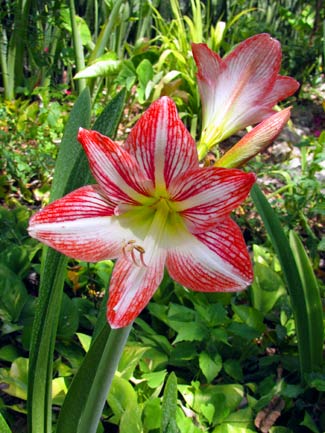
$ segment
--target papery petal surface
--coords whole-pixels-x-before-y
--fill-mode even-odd
[[[122,257],[118,259],[114,268],[110,284],[109,293],[109,299],[107,309],[107,319],[112,328],[118,328],[127,326],[133,322],[149,302],[159,285],[163,277],[164,266],[166,253],[162,252],[157,252],[155,260],[151,261],[150,266],[137,266],[129,261]]]
[[[128,231],[122,228],[114,216],[114,206],[103,194],[101,190],[97,185],[82,187],[53,202],[37,213],[31,218],[28,230],[30,235],[49,246],[70,257],[81,260],[92,262],[108,259],[116,258],[121,252],[121,243],[123,239],[128,237]]]
[[[266,106],[271,106],[271,107],[275,106],[278,102],[283,100],[292,95],[297,91],[300,85],[298,81],[291,77],[285,76],[280,76],[280,74],[277,78],[273,88],[272,87],[272,92],[265,96],[263,100],[263,105]]]
[[[202,147],[205,143],[209,147],[215,143],[221,141],[235,132],[250,125],[256,124],[274,113],[272,108],[279,101],[293,94],[300,86],[293,78],[278,76],[281,60],[281,50],[280,43],[266,34],[259,34],[247,39],[238,45],[232,52],[222,59],[214,53],[204,44],[193,44],[193,54],[198,67],[198,83],[201,96],[203,113],[203,122]]]
[[[201,168],[190,171],[174,180],[170,186],[169,191],[171,197],[172,197],[174,209],[180,212],[187,227],[193,234],[212,229],[223,216],[227,215],[246,198],[256,178],[253,173],[246,173],[237,169],[230,170],[213,167]]]
[[[154,182],[155,187],[162,190],[166,189],[174,177],[198,165],[198,160],[195,142],[180,119],[174,102],[169,97],[162,97],[153,103],[141,117],[131,131],[125,143],[125,148],[136,160],[146,176]]]
[[[134,158],[122,146],[96,131],[88,130],[80,128],[78,136],[78,139],[83,146],[89,161],[91,170],[98,183],[112,201],[128,203],[134,203],[143,201],[150,193],[153,186],[151,181],[145,177],[141,168]]]
[[[236,291],[245,289],[251,282],[253,278],[252,266],[242,234],[236,223],[227,216],[218,226],[215,230],[207,232],[194,236],[189,235],[187,240],[183,239],[181,243],[176,244],[174,249],[168,252],[166,263],[167,269],[171,277],[180,284],[192,290],[206,292],[231,291]]]

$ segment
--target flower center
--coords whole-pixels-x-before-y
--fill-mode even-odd
[[[158,199],[149,205],[143,205],[136,211],[138,214],[137,218],[133,221],[132,225],[134,228],[133,232],[136,233],[138,232],[137,228],[144,227],[145,231],[142,235],[135,237],[138,239],[132,239],[125,241],[122,247],[122,253],[124,257],[138,267],[149,266],[153,259],[159,249],[164,249],[169,238],[169,229],[175,219],[173,216],[175,216],[177,212],[173,209],[172,203],[165,197],[159,197]]]

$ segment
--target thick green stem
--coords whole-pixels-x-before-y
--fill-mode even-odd
[[[8,45],[7,35],[5,29],[0,24],[0,33],[1,31],[0,40],[0,59],[1,69],[3,80],[4,90],[5,94],[5,98],[6,100],[10,100],[14,99],[14,92],[13,77],[10,77],[9,70],[8,72],[7,57],[7,43]]]
[[[90,397],[87,402],[80,420],[77,433],[96,433],[99,422],[111,384],[113,379],[121,356],[128,338],[132,325],[127,327],[118,329],[112,329],[102,355],[90,392]]]
[[[70,17],[72,30],[73,42],[75,53],[76,65],[77,73],[85,68],[85,63],[82,43],[79,31],[77,25],[75,7],[74,0],[69,0]],[[78,82],[78,88],[80,94],[86,86],[86,80],[81,78]]]
[[[116,24],[119,11],[120,7],[124,0],[116,0],[107,21],[104,26],[99,36],[95,47],[91,55],[89,62],[90,63],[100,56],[104,53],[108,42],[112,34],[113,29]]]

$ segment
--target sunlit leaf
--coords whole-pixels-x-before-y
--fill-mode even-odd
[[[83,70],[78,72],[74,77],[74,79],[89,78],[100,77],[104,77],[114,73],[117,73],[119,68],[121,64],[121,61],[117,59],[116,53],[107,53],[100,57],[95,60],[95,62],[88,66]]]
[[[216,378],[222,367],[222,359],[220,355],[217,355],[212,358],[207,352],[201,352],[199,356],[199,365],[202,372],[206,378],[209,383],[214,379]]]

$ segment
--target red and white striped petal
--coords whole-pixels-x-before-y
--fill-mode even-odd
[[[98,183],[109,197],[112,201],[130,203],[140,202],[146,198],[152,189],[152,182],[144,176],[143,172],[135,160],[122,146],[96,131],[88,130],[80,128],[78,136],[78,139],[83,146],[88,158],[92,172]]]
[[[240,170],[232,169],[223,169],[212,167],[207,168],[201,168],[189,172],[177,178],[170,186],[169,193],[173,201],[173,209],[180,212],[187,227],[192,233],[198,233],[212,229],[223,216],[228,214],[246,198],[256,178],[253,173],[246,173]]]
[[[163,277],[165,258],[167,253],[161,252],[157,252],[156,259],[152,261],[150,266],[137,266],[122,257],[118,259],[114,268],[110,283],[109,294],[109,298],[107,308],[107,320],[112,328],[119,328],[127,326],[132,323],[135,319],[147,305],[158,287]]]
[[[183,239],[183,242],[168,252],[166,263],[167,269],[171,277],[180,284],[192,290],[205,292],[234,291],[244,290],[252,282],[253,276],[252,265],[248,254],[242,234],[238,226],[228,217],[221,222],[215,230],[194,236],[188,237],[187,242]]]
[[[82,187],[55,201],[47,206],[31,218],[28,229],[30,236],[35,238],[47,245],[70,257],[81,260],[92,262],[108,259],[116,258],[121,252],[122,241],[127,237],[114,216],[114,205],[104,197],[99,187],[95,185]]]
[[[259,153],[263,151],[280,133],[290,117],[291,106],[274,114],[263,121],[250,131],[217,161],[215,165],[218,167],[226,167],[228,168],[239,167]]]
[[[263,105],[273,107],[280,101],[294,94],[298,89],[300,85],[294,78],[286,76],[281,76],[279,75],[276,80],[271,92],[267,95],[265,97],[263,101]]]
[[[168,186],[174,177],[198,165],[198,160],[195,142],[180,119],[174,102],[169,97],[162,97],[153,103],[149,108],[141,117],[131,131],[125,144],[125,148],[136,160],[146,176],[154,182],[156,189],[165,190]]]
[[[282,77],[278,76],[281,60],[281,50],[280,43],[266,34],[260,34],[252,37],[242,42],[228,55],[223,60],[203,44],[193,44],[193,54],[198,67],[198,83],[201,96],[203,112],[203,128],[209,128],[204,132],[203,141],[212,144],[222,140],[238,130],[261,121],[272,114],[272,108],[277,102],[294,93],[299,85],[296,81],[288,77]]]

